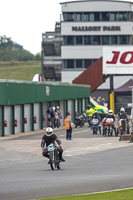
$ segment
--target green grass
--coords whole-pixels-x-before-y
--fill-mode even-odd
[[[133,189],[128,189],[126,190],[116,191],[101,193],[92,194],[84,195],[73,196],[63,197],[50,198],[40,199],[41,200],[133,200]]]
[[[38,63],[34,65],[33,64],[29,65],[25,65],[21,66],[22,65],[7,67],[0,67],[0,79],[10,79],[19,80],[32,81],[33,76],[38,73],[40,74],[41,72],[41,65],[42,64]]]

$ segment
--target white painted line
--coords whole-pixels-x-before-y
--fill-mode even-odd
[[[80,131],[83,132],[88,132],[90,130],[82,130],[84,131]]]
[[[71,195],[74,196],[86,195],[93,194],[98,194],[110,192],[121,191],[126,190],[133,189],[133,187],[128,187],[130,188],[125,188],[112,190],[104,191],[91,193],[80,194],[76,195]]]

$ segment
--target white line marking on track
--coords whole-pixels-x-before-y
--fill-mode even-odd
[[[76,195],[71,195],[73,196],[86,195],[93,194],[97,194],[101,193],[99,194],[104,193],[110,192],[121,191],[126,190],[133,189],[133,187],[128,187],[130,188],[125,188],[112,190],[104,191],[91,193],[80,194]]]

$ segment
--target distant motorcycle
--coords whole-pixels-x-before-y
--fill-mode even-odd
[[[101,127],[99,123],[99,120],[97,118],[93,118],[91,124],[91,128],[93,132],[93,134],[97,134],[98,130],[99,131],[101,135]]]
[[[113,136],[113,134],[115,131],[114,126],[114,122],[113,118],[107,118],[106,121],[106,126],[107,124],[106,128],[106,132],[108,136]],[[116,136],[116,133],[115,134]],[[106,137],[106,134],[105,135]]]
[[[117,134],[121,133],[119,134],[123,135],[125,133],[129,134],[130,132],[129,125],[126,121],[126,119],[120,119],[118,122]]]
[[[59,154],[58,147],[53,143],[51,143],[47,148],[47,150],[49,154],[49,162],[51,169],[52,170],[57,169],[55,168],[60,169],[61,165],[60,164]]]
[[[78,125],[79,126],[82,128],[83,125],[84,127],[84,121],[85,123],[84,118],[84,116],[82,115],[78,115],[80,116],[76,116],[75,121],[75,127],[76,129]]]

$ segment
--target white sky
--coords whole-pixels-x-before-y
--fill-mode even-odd
[[[68,2],[73,0],[0,0],[0,36],[5,35],[8,37],[11,37],[12,41],[13,41],[23,46],[23,48],[29,51],[34,54],[35,54],[41,51],[41,49],[42,33],[43,33],[47,31],[54,31],[55,23],[56,21],[60,21],[61,7],[60,3],[63,2]],[[127,1],[133,2],[133,0],[124,0]]]

